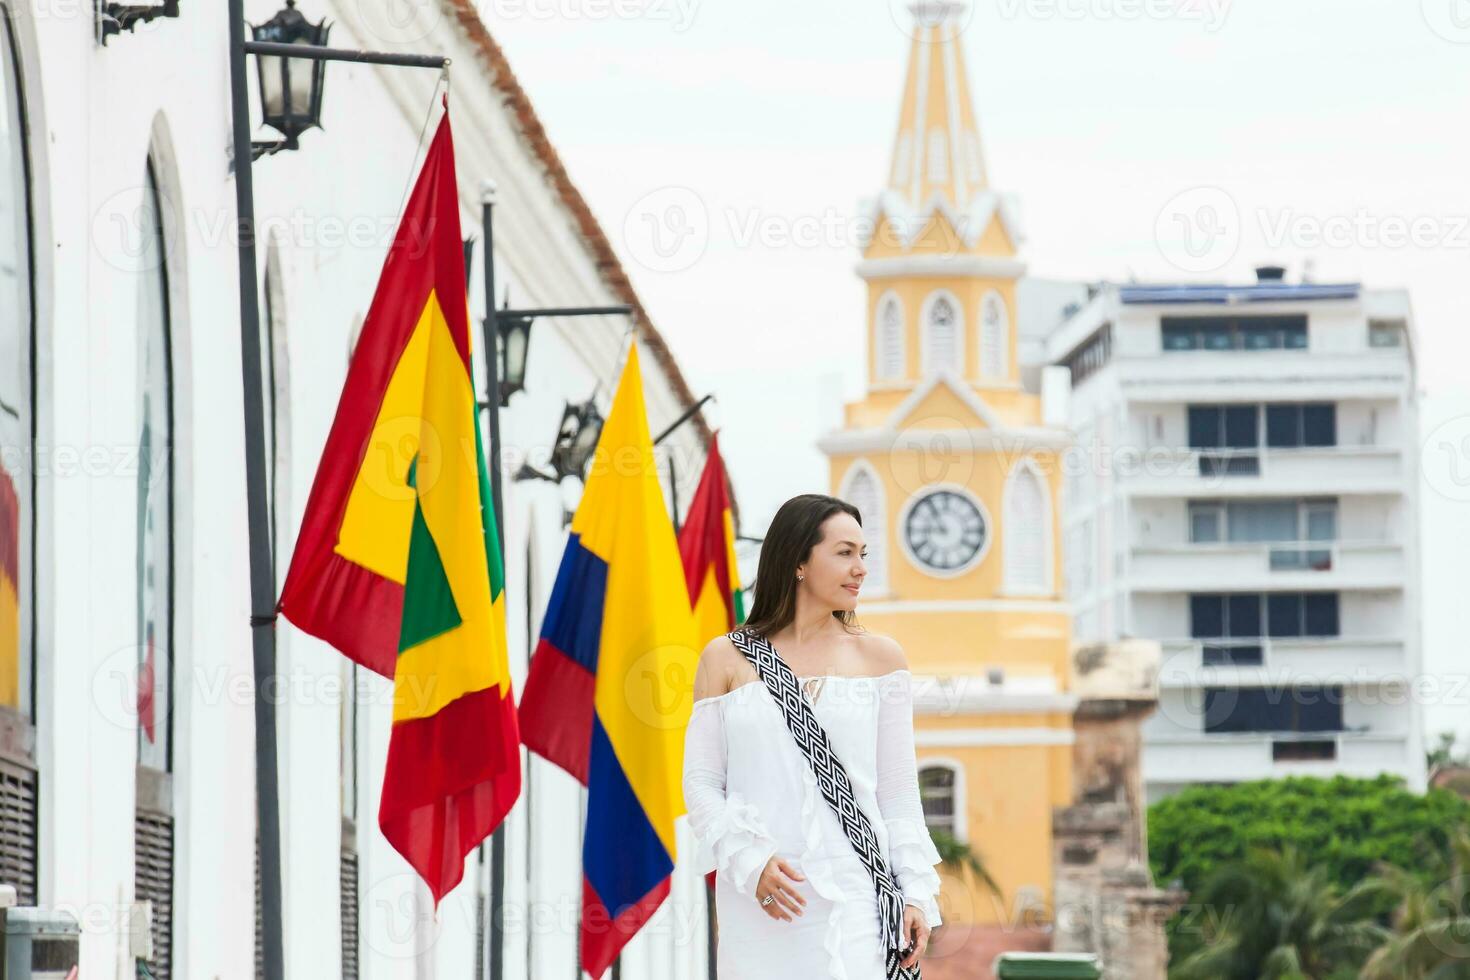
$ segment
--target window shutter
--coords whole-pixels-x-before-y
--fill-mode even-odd
[[[358,902],[359,859],[351,840],[344,839],[341,852],[340,873],[340,901],[343,980],[357,980],[359,973],[359,925]]]
[[[19,905],[34,905],[36,901],[36,771],[5,758],[0,761],[0,881],[15,886]]]
[[[1049,590],[1046,555],[1046,511],[1045,490],[1035,470],[1024,464],[1013,473],[1009,490],[1006,496],[1006,521],[1003,531],[1005,542],[1006,577],[1008,590],[1022,592],[1045,592]]]
[[[932,372],[940,368],[956,369],[959,359],[957,317],[954,305],[946,296],[939,296],[930,304],[927,327],[927,371]]]
[[[135,895],[137,900],[151,902],[153,958],[149,962],[150,971],[155,980],[168,980],[171,975],[171,937],[173,865],[173,818],[166,813],[140,808],[135,816]]]
[[[858,509],[861,515],[868,555],[866,562],[867,576],[864,585],[865,590],[876,592],[887,591],[886,532],[886,515],[881,491],[871,470],[864,466],[851,473],[844,498]]]
[[[902,312],[898,301],[890,298],[884,302],[879,313],[877,367],[878,378],[882,380],[893,380],[902,378],[904,371],[904,342]]]
[[[982,377],[992,379],[1005,379],[1008,375],[1008,331],[1003,300],[995,293],[989,293],[981,305],[980,370]]]

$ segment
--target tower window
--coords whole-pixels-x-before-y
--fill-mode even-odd
[[[961,362],[961,325],[958,304],[948,293],[939,293],[928,301],[924,325],[924,362],[926,375],[942,369],[958,374]]]
[[[880,301],[877,318],[875,370],[878,380],[897,380],[902,378],[905,370],[903,314],[901,304],[895,296],[889,295]]]
[[[981,378],[992,379],[1006,379],[1009,375],[1009,331],[1005,303],[999,293],[992,291],[985,296],[981,308],[980,366]]]
[[[865,460],[858,460],[849,473],[842,497],[859,510],[867,554],[865,562],[867,573],[865,587],[869,593],[880,594],[888,589],[886,549],[887,542],[885,497],[875,473]]]
[[[1014,593],[1047,594],[1051,587],[1049,548],[1050,509],[1047,489],[1033,464],[1028,460],[1022,462],[1010,476],[1005,494],[1005,523],[1003,529],[1006,590]]]

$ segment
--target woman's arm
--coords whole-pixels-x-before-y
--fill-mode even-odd
[[[765,827],[757,808],[736,791],[727,791],[727,759],[722,702],[717,700],[719,683],[711,679],[718,674],[710,644],[701,658],[696,677],[695,702],[686,733],[682,785],[690,826],[697,839],[696,861],[701,875],[718,867],[740,892],[753,897],[762,871],[776,849],[776,843]]]
[[[931,929],[941,924],[937,898],[942,884],[935,867],[941,861],[925,822],[919,794],[913,724],[912,685],[906,659],[899,649],[896,662],[890,654],[886,661],[891,671],[883,677],[879,690],[876,796],[880,812],[888,832],[889,861],[907,904],[915,905],[923,911]]]

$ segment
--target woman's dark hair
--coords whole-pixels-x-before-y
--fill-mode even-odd
[[[803,494],[787,500],[775,514],[765,535],[758,566],[752,608],[742,629],[767,638],[792,622],[796,613],[797,567],[809,559],[812,550],[822,539],[821,525],[836,513],[848,513],[862,525],[861,514],[855,506],[838,498],[823,494]],[[850,610],[834,610],[832,614],[845,627],[853,627],[856,615]]]

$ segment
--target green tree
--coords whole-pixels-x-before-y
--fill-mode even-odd
[[[1426,753],[1427,768],[1433,770],[1442,766],[1470,766],[1470,753],[1456,751],[1457,738],[1455,732],[1445,731],[1438,734],[1438,744]]]
[[[1368,893],[1359,889],[1341,890],[1324,867],[1311,867],[1294,848],[1282,850],[1252,849],[1243,860],[1218,867],[1190,901],[1181,935],[1190,937],[1191,950],[1177,958],[1169,974],[1172,980],[1343,980],[1356,975],[1357,967],[1385,939],[1385,930],[1367,918]]]
[[[1192,893],[1202,887],[1220,866],[1242,862],[1252,849],[1296,850],[1306,867],[1323,869],[1329,880],[1344,892],[1370,876],[1378,865],[1385,863],[1412,870],[1426,884],[1445,876],[1450,839],[1457,829],[1470,827],[1470,803],[1448,791],[1434,790],[1422,795],[1407,791],[1397,778],[1386,775],[1371,779],[1293,777],[1220,786],[1195,786],[1155,803],[1148,812],[1149,855],[1155,880],[1164,885],[1176,881]]]
[[[1377,880],[1370,885],[1391,894],[1397,902],[1391,917],[1393,934],[1368,960],[1361,974],[1362,980],[1470,980],[1470,831],[1461,830],[1452,841],[1448,875],[1437,883],[1427,886],[1416,876],[1394,866],[1380,866]]]

